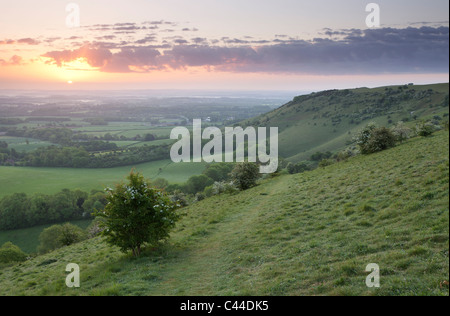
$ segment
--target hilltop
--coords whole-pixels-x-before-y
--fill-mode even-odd
[[[296,97],[290,102],[273,111],[243,122],[247,126],[275,126],[279,128],[279,140],[280,156],[294,162],[308,159],[316,152],[336,151],[345,148],[346,144],[352,140],[353,135],[370,122],[375,122],[382,126],[394,126],[398,121],[413,122],[425,118],[429,119],[435,116],[449,115],[449,83],[422,85],[423,86],[409,85],[382,87],[370,89],[366,88],[339,90],[329,90]]]
[[[167,243],[156,249],[148,249],[138,260],[120,254],[117,249],[109,247],[98,237],[0,270],[0,295],[448,295],[449,264],[449,131],[442,131],[429,138],[414,138],[390,150],[367,156],[356,156],[344,162],[296,175],[283,175],[262,181],[259,186],[235,195],[214,196],[183,209],[185,215]],[[70,289],[65,286],[65,268],[68,263],[79,263],[81,270],[81,289]],[[366,266],[371,263],[379,264],[381,271],[381,287],[369,289],[365,286]]]

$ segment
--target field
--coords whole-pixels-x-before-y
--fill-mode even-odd
[[[53,225],[42,225],[30,228],[13,230],[14,231],[0,231],[0,245],[3,245],[4,243],[9,241],[18,246],[26,253],[30,254],[35,253],[39,244],[39,236],[42,231],[46,228]],[[78,226],[83,229],[87,228],[91,222],[91,220],[81,220],[77,221],[71,221],[70,223]]]
[[[106,169],[82,169],[58,168],[9,167],[0,166],[0,198],[15,193],[24,193],[31,194],[36,193],[53,194],[58,192],[65,188],[70,189],[80,189],[87,192],[93,189],[97,189],[101,190],[108,186],[121,181],[127,176],[133,167],[131,166]],[[164,178],[173,184],[186,182],[190,176],[201,174],[206,165],[202,163],[182,164],[176,164],[168,160],[135,165],[136,170],[144,174],[145,177],[151,179]]]
[[[107,245],[99,238],[80,243],[2,270],[0,274],[0,295],[341,295],[449,295],[449,132],[440,132],[429,138],[414,138],[392,149],[368,156],[358,156],[337,164],[296,175],[284,175],[262,181],[259,186],[236,195],[223,195],[207,199],[182,210],[185,214],[168,242],[156,249],[147,249],[141,258],[134,259]],[[65,286],[65,266],[72,262],[81,265],[81,288],[71,290]],[[369,263],[379,264],[381,273],[381,288],[368,288],[365,283],[368,273],[364,270]]]
[[[14,149],[18,152],[29,152],[41,147],[46,147],[51,145],[53,145],[49,142],[33,139],[29,139],[21,137],[0,136],[0,142],[3,142],[2,141],[7,143],[9,148]]]

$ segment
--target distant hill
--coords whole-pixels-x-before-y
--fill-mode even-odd
[[[416,137],[392,149],[367,156],[355,156],[344,162],[296,175],[284,175],[262,181],[259,186],[235,195],[226,194],[209,198],[181,210],[185,215],[178,224],[168,243],[155,250],[147,250],[138,260],[123,255],[97,237],[0,270],[0,295],[183,295],[196,296],[221,295],[254,296],[277,295],[437,295],[448,296],[449,262],[449,131],[441,131],[428,138]],[[80,265],[81,287],[74,290],[65,286],[65,268],[68,263],[76,263]],[[374,262],[380,266],[380,288],[368,288],[366,266]]]
[[[243,122],[242,125],[251,126],[270,126],[279,127],[279,144],[281,156],[295,162],[309,159],[311,155],[318,151],[334,151],[344,148],[347,142],[351,140],[353,134],[372,121],[384,126],[390,126],[396,124],[399,120],[412,122],[424,118],[431,118],[435,115],[448,115],[449,109],[449,83],[417,86],[413,85],[392,86],[369,89],[365,88],[342,90],[330,90],[296,97],[290,102],[271,112]]]

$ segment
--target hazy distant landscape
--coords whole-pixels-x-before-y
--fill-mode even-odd
[[[176,294],[290,295],[309,294],[365,294],[358,280],[358,262],[370,255],[383,262],[392,262],[386,287],[377,294],[449,294],[442,283],[448,271],[448,213],[448,83],[425,86],[407,85],[383,87],[374,89],[332,90],[297,96],[288,102],[277,98],[204,97],[188,98],[127,98],[119,101],[103,96],[80,99],[73,96],[54,101],[43,96],[3,97],[1,107],[1,155],[0,212],[3,228],[0,232],[0,244],[11,241],[34,258],[20,265],[22,283],[12,294],[65,294],[63,287],[33,287],[39,278],[53,275],[51,267],[60,264],[58,259],[80,254],[80,246],[87,250],[84,261],[106,265],[115,271],[108,280],[97,279],[97,285],[83,294],[105,295]],[[139,262],[159,262],[158,253],[163,252],[163,262],[170,267],[168,271],[158,271],[150,283],[142,284],[133,279],[118,285],[114,278],[130,278],[128,258],[115,262],[121,255],[112,248],[106,249],[99,237],[47,254],[39,252],[42,232],[53,225],[68,222],[89,232],[93,222],[90,212],[105,205],[103,189],[122,180],[134,168],[188,207],[183,212],[187,214],[173,235],[173,241],[154,253],[150,251]],[[232,170],[217,164],[174,164],[168,156],[171,129],[176,126],[190,126],[197,115],[208,126],[278,126],[280,131],[280,166],[278,175],[263,178],[255,189],[240,193],[214,193],[218,184]],[[412,132],[420,122],[432,122],[436,134],[432,138],[412,139],[387,152],[367,157],[358,156],[355,137],[362,128],[372,122],[395,129],[399,121],[404,122],[403,128]],[[192,287],[193,280],[172,274],[189,268],[187,263],[207,269],[196,252],[219,242],[220,248],[240,256],[214,262],[218,270],[206,272],[213,281],[210,289]],[[334,254],[339,260],[314,272],[310,270],[324,254],[322,248],[332,247],[337,242],[342,254]],[[239,227],[240,218],[245,214],[246,220],[258,224],[243,234],[247,237],[239,241],[226,237]],[[25,220],[38,205],[40,198],[46,198],[48,206],[42,219]],[[420,274],[423,268],[433,270],[427,278],[407,285],[398,278]],[[13,284],[17,278],[7,264],[0,276],[3,284]],[[90,165],[97,157],[108,157],[120,166]],[[298,289],[292,280],[301,275],[309,285]],[[420,229],[419,218],[430,218],[429,230]],[[169,288],[162,280],[174,278],[183,283]],[[215,260],[225,255],[214,249],[206,258]],[[47,262],[55,262],[39,273],[32,268]],[[213,277],[228,269],[234,271],[226,279]],[[97,265],[82,266],[86,274],[95,273]],[[301,260],[285,249],[295,244]],[[280,273],[280,267],[291,264],[289,274]],[[56,204],[69,206],[64,216]],[[257,288],[242,286],[248,282],[259,282]],[[324,232],[326,239],[314,237],[313,233]],[[425,265],[425,258],[434,258],[432,266]],[[10,293],[11,286],[2,286],[3,294]],[[15,202],[14,216],[6,211]],[[405,246],[408,260],[398,252]],[[246,218],[259,214],[267,220]],[[252,278],[246,269],[258,271]],[[132,149],[144,148],[146,155]],[[383,170],[383,177],[375,176],[378,170]],[[410,241],[400,247],[406,235]],[[277,276],[267,283],[267,275]],[[339,271],[338,276],[329,274],[335,269]],[[229,266],[238,261],[241,268]],[[139,270],[144,281],[147,272]],[[180,255],[184,266],[178,268]],[[65,203],[73,199],[74,206]],[[285,284],[281,289],[275,284]],[[156,151],[163,155],[151,155]]]

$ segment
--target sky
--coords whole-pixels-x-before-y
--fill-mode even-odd
[[[370,87],[409,83],[423,84],[449,81],[449,2],[445,0],[379,0],[375,2],[380,11],[365,11],[370,1],[356,0],[156,0],[77,0],[73,1],[53,0],[0,0],[0,89],[86,90],[149,89],[250,90],[282,90],[315,91],[338,88]]]

